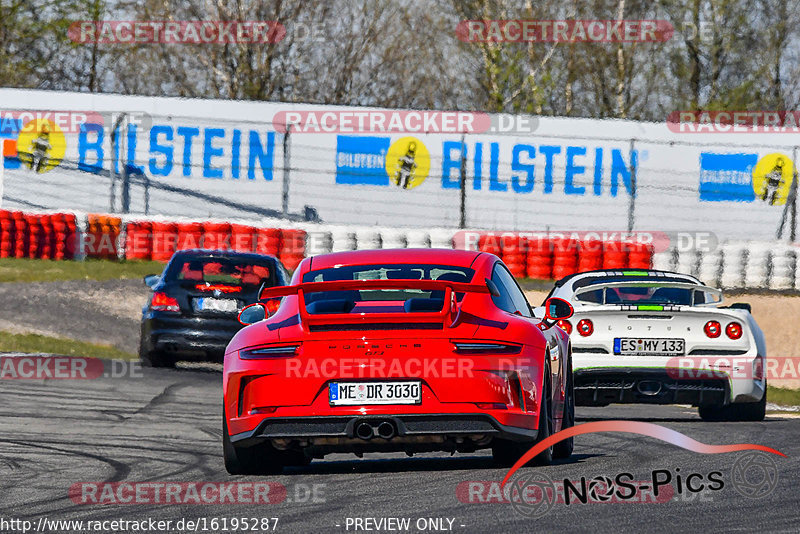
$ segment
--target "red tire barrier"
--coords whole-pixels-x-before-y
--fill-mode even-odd
[[[636,243],[636,244],[631,245],[628,260],[628,264],[630,268],[639,269],[648,269],[652,268],[652,259],[654,251],[653,246],[649,244]]]
[[[535,237],[527,239],[527,276],[534,279],[547,280],[552,278],[553,264],[553,253],[551,239],[544,237]]]
[[[256,228],[251,226],[236,224],[231,224],[231,248],[236,251],[243,252],[252,252],[255,250],[256,236]]]
[[[579,246],[578,241],[570,239],[553,239],[553,269],[552,274],[553,278],[557,280],[564,277],[578,272],[578,252]]]
[[[226,250],[230,249],[231,225],[228,223],[217,223],[207,222],[203,224],[203,237],[202,248],[207,249],[215,249]]]
[[[501,247],[501,258],[506,265],[513,276],[517,278],[522,278],[526,276],[527,266],[527,246],[526,239],[516,234],[503,234],[500,241]]]
[[[599,240],[585,240],[580,242],[578,254],[578,271],[581,272],[603,269],[603,242]]]
[[[161,261],[168,262],[176,250],[178,239],[178,224],[167,222],[152,222],[152,259],[156,261]]]
[[[40,215],[39,220],[41,230],[40,247],[38,253],[38,257],[42,259],[52,259],[53,255],[54,241],[54,235],[52,221],[52,217],[49,215]]]
[[[28,247],[28,234],[27,221],[23,213],[17,211],[12,213],[14,220],[15,229],[14,248],[14,257],[19,258],[27,257]]]
[[[305,257],[305,249],[306,233],[304,230],[292,229],[283,229],[281,232],[281,239],[279,255],[278,256],[282,263],[290,270],[294,270]]]
[[[479,251],[493,254],[499,257],[502,255],[502,249],[500,237],[493,233],[489,233],[480,235],[478,242],[478,247]]]
[[[603,269],[620,269],[627,268],[628,264],[628,244],[623,242],[615,241],[608,241],[603,243]]]
[[[277,257],[281,247],[281,232],[279,229],[269,228],[258,228],[256,234],[256,253],[263,254],[272,255]]]
[[[137,222],[128,222],[127,227],[126,252],[126,258],[131,259],[148,260],[152,259],[152,223],[147,221],[141,221]]]
[[[13,214],[9,211],[5,210],[0,210],[0,257],[4,258],[13,257],[14,253],[15,225]]]
[[[178,235],[177,250],[181,250],[201,248],[203,240],[203,227],[202,223],[196,222],[192,222],[188,223],[178,223]]]
[[[27,227],[27,237],[28,235],[27,249],[24,257],[33,258],[39,257],[42,237],[42,228],[39,217],[35,215],[24,215]]]

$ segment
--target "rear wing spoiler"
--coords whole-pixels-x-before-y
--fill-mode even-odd
[[[293,285],[264,288],[258,297],[262,300],[297,295],[299,300],[298,305],[300,316],[304,323],[321,322],[329,324],[338,324],[358,322],[369,322],[392,321],[402,318],[403,322],[423,321],[432,319],[441,321],[456,311],[455,293],[476,293],[491,294],[488,285],[434,280],[344,280],[340,281],[306,282]],[[388,290],[415,289],[429,291],[445,291],[443,309],[436,311],[412,312],[403,314],[382,312],[357,314],[351,313],[309,314],[306,308],[305,294],[320,292],[360,290]]]
[[[603,298],[601,304],[607,304],[606,299],[606,293],[605,289],[609,288],[626,287],[653,287],[666,288],[687,289],[692,291],[692,302],[694,303],[695,299],[695,292],[699,291],[710,294],[717,299],[709,303],[698,304],[692,304],[693,306],[714,305],[721,303],[723,299],[722,292],[718,289],[707,286],[687,282],[641,281],[618,281],[588,285],[575,290],[573,294],[576,298],[580,295],[592,292],[599,290],[603,290]]]

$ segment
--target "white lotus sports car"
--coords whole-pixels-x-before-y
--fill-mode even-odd
[[[548,297],[562,297],[574,306],[574,316],[558,324],[570,335],[573,358],[575,398],[578,405],[603,406],[612,403],[689,404],[697,407],[703,420],[762,420],[765,414],[766,400],[766,349],[764,335],[751,314],[749,305],[739,303],[723,307],[721,291],[704,285],[694,276],[662,271],[625,269],[583,272],[560,279]]]

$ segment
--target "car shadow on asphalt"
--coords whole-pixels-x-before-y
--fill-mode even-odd
[[[290,475],[363,473],[380,473],[446,471],[473,470],[496,470],[507,471],[508,467],[499,466],[492,460],[491,456],[471,456],[467,457],[445,457],[389,458],[385,459],[373,458],[346,460],[316,460],[307,467],[294,467],[285,469],[283,475]],[[602,456],[602,454],[573,454],[569,459],[554,460],[552,466],[580,463],[591,458]]]

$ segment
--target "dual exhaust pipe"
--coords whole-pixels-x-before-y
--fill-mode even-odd
[[[355,436],[366,441],[370,440],[374,437],[378,437],[386,440],[393,438],[396,434],[396,428],[390,421],[382,421],[378,423],[361,422],[356,425],[355,430]]]

